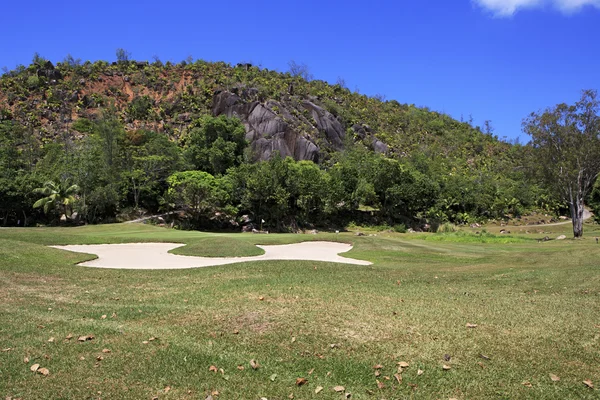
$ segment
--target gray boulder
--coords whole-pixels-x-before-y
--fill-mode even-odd
[[[345,137],[345,130],[342,124],[333,114],[311,101],[288,96],[280,101],[270,100],[259,102],[257,90],[250,88],[236,87],[231,92],[227,91],[218,92],[214,95],[212,113],[216,116],[223,115],[240,118],[246,129],[246,137],[257,160],[268,160],[276,151],[283,157],[289,156],[297,160],[310,160],[318,163],[320,153],[325,148],[337,151],[342,150]]]

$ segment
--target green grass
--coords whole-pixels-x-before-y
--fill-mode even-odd
[[[221,234],[175,231],[136,223],[72,228],[0,229],[0,351],[0,371],[0,397],[79,399],[83,398],[202,399],[216,389],[220,399],[287,399],[292,392],[296,399],[342,399],[331,387],[342,384],[354,399],[434,398],[438,399],[597,398],[598,392],[581,384],[587,378],[600,387],[600,247],[593,238],[598,227],[586,226],[586,239],[537,243],[538,234],[520,234],[511,227],[514,242],[503,236],[479,242],[469,234],[428,235],[392,234],[358,237],[351,234],[283,235]],[[111,243],[153,241],[188,243],[178,253],[215,256],[261,254],[255,244],[293,243],[308,240],[338,240],[355,244],[348,256],[375,262],[369,267],[307,261],[256,262],[186,270],[136,271],[87,268],[73,265],[91,256],[47,248],[48,244]],[[394,381],[397,361],[410,362],[400,386]],[[34,362],[51,370],[47,378],[29,371]],[[76,336],[94,334],[95,340],[77,343]],[[552,234],[568,232],[569,226],[556,226]],[[299,376],[309,380],[302,388],[294,384]],[[381,377],[374,376],[374,364],[382,364]],[[254,371],[248,363],[256,359],[261,367]],[[211,364],[225,372],[209,372]],[[550,372],[562,379],[552,383]],[[478,328],[468,329],[466,323],[476,323]],[[379,390],[376,379],[386,384]],[[76,338],[64,341],[70,332]],[[315,395],[317,385],[325,389]],[[443,372],[444,363],[453,368]]]

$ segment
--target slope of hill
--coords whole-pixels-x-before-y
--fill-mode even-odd
[[[26,68],[21,67],[4,75],[0,80],[0,119],[12,119],[36,130],[41,138],[51,139],[59,136],[78,118],[95,119],[107,105],[114,105],[127,130],[142,128],[157,130],[177,139],[184,134],[191,121],[204,114],[238,116],[246,126],[249,140],[259,152],[259,158],[268,158],[269,151],[278,150],[297,159],[318,160],[319,153],[342,150],[347,132],[377,151],[403,155],[418,147],[444,144],[443,152],[451,153],[455,150],[449,140],[466,152],[494,151],[490,147],[505,147],[495,139],[466,123],[460,123],[445,115],[393,101],[382,101],[352,92],[340,85],[331,85],[319,80],[307,81],[301,77],[244,64],[233,67],[223,63],[196,62],[188,64],[184,62],[177,65],[129,61],[111,64],[101,61],[93,63],[58,63],[56,67],[50,62],[41,59]]]
[[[363,149],[374,157],[398,161],[404,168],[426,176],[436,187],[431,211],[421,210],[420,217],[459,221],[501,215],[539,205],[538,190],[527,181],[521,164],[525,148],[505,143],[469,124],[427,109],[366,96],[349,90],[340,84],[332,85],[320,80],[306,80],[300,74],[282,73],[246,64],[230,65],[220,62],[213,63],[200,60],[192,63],[167,64],[123,60],[112,64],[104,61],[82,63],[69,59],[56,65],[38,56],[31,65],[5,73],[0,79],[0,121],[6,134],[3,141],[16,147],[21,158],[20,167],[12,167],[5,161],[4,178],[14,175],[15,170],[38,171],[37,186],[41,178],[62,179],[57,173],[48,173],[52,144],[63,143],[66,152],[100,131],[108,115],[111,119],[105,131],[124,132],[130,146],[140,140],[138,132],[153,132],[181,149],[191,145],[194,130],[206,123],[204,116],[237,117],[243,125],[248,146],[244,158],[248,162],[270,160],[274,154],[315,162],[326,170],[344,160],[357,160],[355,152]],[[355,206],[370,205],[381,210],[385,191],[364,171],[355,171],[365,183],[360,194],[353,188]],[[111,213],[132,205],[131,196],[135,197],[135,208],[139,205],[135,190],[121,187],[117,191],[123,194]],[[200,163],[172,166],[170,172],[186,169],[201,169],[214,174],[236,164],[241,158],[223,165],[222,170],[206,168]],[[155,187],[155,197],[167,188],[165,175],[159,179],[162,189]],[[159,201],[146,201],[145,208],[156,209]],[[61,173],[77,180],[72,170]],[[55,149],[54,158],[65,156]],[[360,168],[371,169],[368,162]]]

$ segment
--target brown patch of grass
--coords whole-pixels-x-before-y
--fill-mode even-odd
[[[275,327],[275,323],[269,320],[268,316],[263,313],[258,312],[254,311],[250,311],[239,315],[233,318],[231,322],[233,322],[232,326],[234,326],[241,331],[244,330],[259,334],[263,334],[271,330]]]

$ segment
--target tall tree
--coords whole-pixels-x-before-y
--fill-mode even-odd
[[[220,175],[225,173],[227,169],[240,164],[246,144],[244,125],[236,118],[230,118],[223,115],[217,117],[203,116],[192,123],[192,128],[188,136],[184,138],[184,158],[194,169],[208,172],[214,175]]]
[[[523,121],[524,130],[532,137],[533,154],[542,177],[546,185],[554,190],[556,194],[569,205],[573,224],[574,237],[578,238],[583,235],[583,222],[584,200],[592,188],[600,172],[600,118],[598,114],[600,103],[595,90],[586,90],[579,101],[573,105],[561,104],[548,109],[541,113],[533,113]]]

